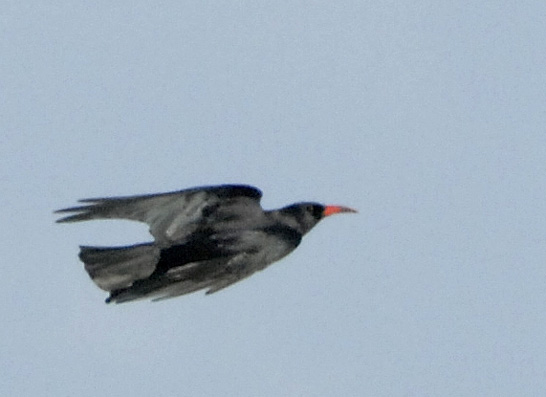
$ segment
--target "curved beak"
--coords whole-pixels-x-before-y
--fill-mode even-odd
[[[343,213],[357,213],[358,211],[354,209],[347,207],[335,205],[326,205],[323,212],[323,216],[325,217],[336,214]]]

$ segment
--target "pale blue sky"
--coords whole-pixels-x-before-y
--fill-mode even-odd
[[[0,110],[1,260],[0,395],[23,396],[212,396],[470,396],[540,396],[546,389],[546,23],[546,5],[543,1],[385,2],[353,1],[222,1],[142,2],[4,2],[0,9]],[[313,230],[294,254],[245,281],[209,297],[199,293],[159,303],[140,302],[109,307],[102,302],[107,295],[90,281],[77,257],[78,244],[115,245],[149,240],[145,225],[122,222],[96,222],[58,226],[51,212],[87,197],[151,193],[226,182],[252,183],[264,191],[263,207],[274,208],[302,199],[358,207],[359,215],[328,218]]]

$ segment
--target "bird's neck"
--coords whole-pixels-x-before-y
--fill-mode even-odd
[[[299,234],[304,235],[308,231],[305,225],[302,221],[301,217],[295,215],[291,213],[285,211],[285,209],[281,209],[277,210],[267,211],[266,215],[272,223],[281,225],[285,227],[289,228],[293,230]]]

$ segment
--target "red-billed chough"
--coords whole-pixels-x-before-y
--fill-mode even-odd
[[[254,187],[243,185],[222,185],[194,188],[168,193],[122,197],[89,199],[81,200],[86,205],[60,210],[56,213],[74,213],[56,222],[71,222],[98,219],[126,219],[148,223],[154,242],[121,247],[99,247],[81,246],[79,256],[92,280],[102,289],[111,293],[105,301],[118,303],[144,298],[165,299],[193,292],[202,289],[208,289],[207,294],[213,293],[249,276],[292,252],[300,243],[303,235],[309,231],[324,217],[339,213],[356,211],[346,207],[308,202],[296,203],[277,210],[263,210],[260,205],[261,191]]]

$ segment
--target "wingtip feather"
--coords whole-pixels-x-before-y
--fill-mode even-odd
[[[64,223],[81,221],[90,219],[90,217],[88,213],[78,213],[80,214],[75,214],[63,217],[57,220],[56,219],[56,223]]]
[[[59,214],[74,213],[64,217],[57,220],[56,223],[60,223],[73,222],[87,220],[91,219],[92,210],[94,206],[92,205],[83,205],[85,206],[80,206],[65,208],[54,211],[54,214]]]

